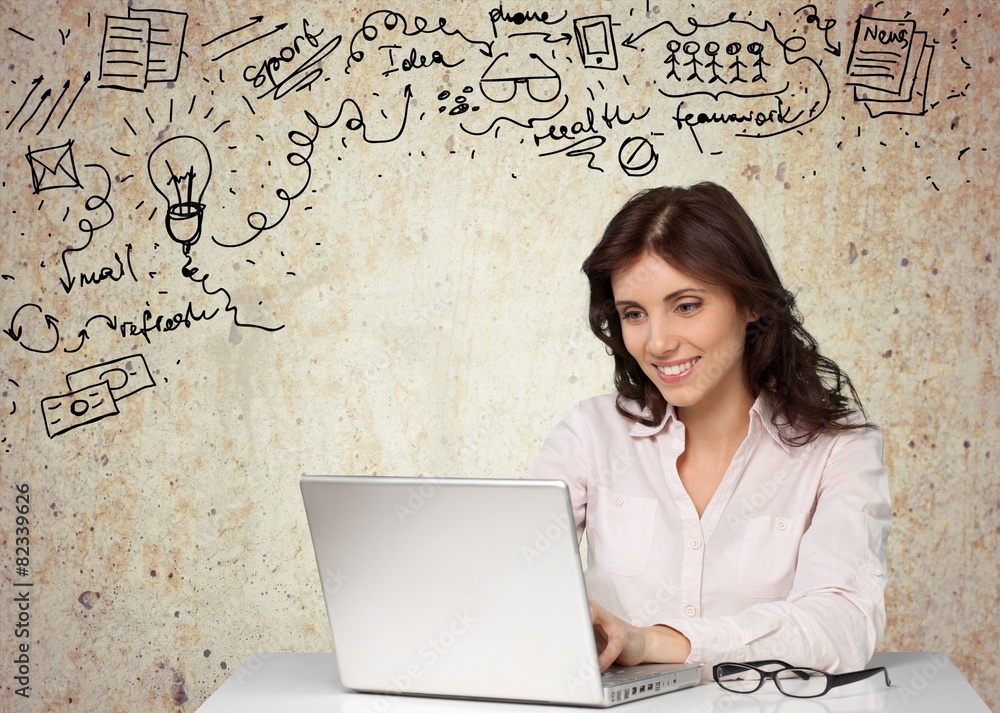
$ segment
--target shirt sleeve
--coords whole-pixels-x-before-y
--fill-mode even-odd
[[[593,466],[592,460],[587,454],[592,447],[581,433],[587,430],[581,414],[581,406],[577,405],[566,418],[557,425],[545,439],[541,453],[537,456],[530,469],[528,477],[534,479],[560,479],[567,483],[569,489],[578,539],[582,536],[586,520],[586,507],[589,490],[589,474]]]
[[[792,588],[785,601],[756,604],[739,613],[716,618],[671,618],[660,622],[683,633],[691,642],[690,662],[713,664],[723,661],[783,660],[793,665],[809,666],[835,673],[863,669],[883,636],[885,625],[886,543],[892,524],[887,475],[882,463],[882,436],[875,427],[838,434],[828,456],[819,485],[813,517],[800,543]]]

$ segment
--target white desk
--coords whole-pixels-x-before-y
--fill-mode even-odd
[[[882,675],[839,688],[821,698],[805,700],[784,697],[769,682],[757,693],[745,695],[728,693],[710,683],[613,708],[622,713],[682,712],[741,713],[804,713],[886,711],[892,713],[990,713],[988,708],[944,653],[885,653],[876,655],[870,665],[887,667],[893,686],[886,687]],[[333,653],[254,654],[198,709],[200,713],[276,713],[488,713],[541,713],[547,706],[479,701],[358,694],[348,691],[341,685]],[[553,705],[550,710],[561,712],[596,710]]]

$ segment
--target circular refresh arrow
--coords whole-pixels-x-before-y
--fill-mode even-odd
[[[58,327],[57,328],[58,319],[48,314],[44,314],[44,319],[47,330],[51,330],[55,332],[55,340],[51,347],[46,349],[33,347],[22,342],[23,327],[17,323],[19,314],[26,308],[30,307],[38,310],[39,314],[43,314],[43,310],[38,304],[28,303],[21,306],[14,314],[11,319],[10,329],[4,329],[3,332],[25,349],[37,353],[50,353],[54,351],[59,344],[60,338]]]

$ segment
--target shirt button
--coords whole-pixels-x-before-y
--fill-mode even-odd
[[[701,548],[703,544],[701,540],[696,539],[691,542],[691,547],[695,550],[697,550]]]
[[[872,572],[871,572],[873,576],[880,577],[883,575],[883,571],[880,569],[873,569]]]
[[[685,614],[690,617],[693,617],[697,615],[697,608],[693,605],[687,605],[685,608]]]
[[[620,496],[614,496],[613,501],[614,504],[620,506],[624,503],[624,498]]]
[[[776,522],[776,526],[777,530],[781,531],[785,531],[787,528],[787,523],[785,519],[779,518]]]

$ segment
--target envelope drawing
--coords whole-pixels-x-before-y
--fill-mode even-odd
[[[61,188],[77,188],[82,187],[77,174],[72,149],[73,141],[69,140],[65,144],[47,148],[32,150],[29,145],[26,157],[31,168],[34,193],[37,194],[43,191]]]

